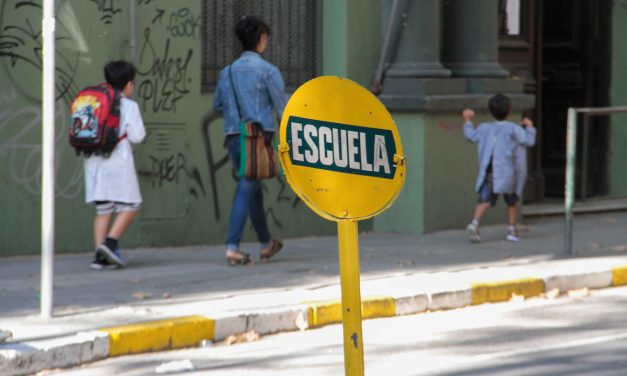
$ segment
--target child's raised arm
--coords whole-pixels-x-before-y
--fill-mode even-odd
[[[518,143],[528,147],[531,147],[535,145],[536,134],[536,130],[533,126],[533,121],[528,117],[523,117],[521,123],[524,127],[524,131],[518,127],[517,128],[516,136]]]
[[[463,129],[464,135],[468,140],[475,143],[478,142],[478,131],[472,122],[472,118],[474,117],[474,111],[468,108],[463,110],[462,114],[464,121]]]
[[[462,115],[465,123],[470,122],[472,123],[472,119],[474,116],[474,112],[472,109],[468,109],[468,108],[463,110]]]

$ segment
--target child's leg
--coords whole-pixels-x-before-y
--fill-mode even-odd
[[[117,214],[115,219],[107,235],[107,237],[115,239],[119,239],[126,230],[131,224],[138,213],[138,211],[122,211]]]
[[[516,225],[517,220],[518,208],[517,204],[518,202],[518,198],[516,194],[504,194],[504,199],[507,205],[508,227],[508,234],[506,240],[510,241],[515,242],[519,241],[520,239]]]
[[[491,205],[491,202],[479,202],[476,206],[473,215],[473,220],[475,220],[479,222],[484,214]]]
[[[118,266],[122,266],[126,265],[118,247],[118,240],[131,224],[137,215],[139,205],[125,204],[116,204],[118,212],[113,220],[113,223],[107,234],[107,236],[103,241],[98,248],[108,260]]]
[[[513,205],[508,205],[507,207],[508,225],[512,226],[516,226],[517,216],[517,205],[515,204]]]
[[[97,214],[94,220],[94,226],[93,228],[94,232],[94,236],[95,248],[97,247],[104,241],[108,231],[112,215],[110,212],[105,214]]]
[[[467,227],[468,237],[471,242],[480,242],[481,238],[479,230],[480,220],[488,208],[494,205],[498,196],[492,192],[492,176],[488,175],[479,190],[479,197],[478,202],[473,213],[473,218],[471,223]]]
[[[130,225],[136,216],[141,204],[114,203],[115,209],[117,213],[109,230],[106,237],[97,249],[107,258],[109,262],[113,263],[119,266],[125,266],[125,262],[120,253],[118,246],[118,240]]]

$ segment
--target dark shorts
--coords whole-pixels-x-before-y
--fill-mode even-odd
[[[479,190],[479,194],[478,203],[489,203],[493,207],[496,203],[499,195],[493,192],[493,182],[492,175],[488,174],[485,179]],[[518,197],[516,193],[504,193],[503,198],[507,206],[515,206],[518,201]]]

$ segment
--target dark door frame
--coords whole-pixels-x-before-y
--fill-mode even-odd
[[[536,25],[538,38],[536,44],[540,83],[538,89],[536,107],[539,123],[539,135],[534,157],[540,173],[545,177],[544,195],[540,197],[553,196],[558,197],[563,195],[563,170],[561,166],[565,157],[565,139],[565,113],[568,107],[599,107],[609,105],[609,93],[611,54],[611,25],[612,1],[563,0],[562,6],[556,6],[557,0],[550,3],[540,2]],[[576,189],[578,197],[582,196],[581,182],[586,181],[585,193],[587,197],[607,194],[609,176],[607,169],[609,132],[607,117],[595,117],[579,123],[589,125],[579,127]],[[562,24],[563,29],[555,28],[548,30],[543,28],[545,22],[556,19],[558,15],[563,15]],[[588,159],[584,168],[582,154],[583,149],[587,149]],[[549,6],[554,6],[552,14],[545,14]],[[582,179],[582,173],[586,173],[586,179]]]

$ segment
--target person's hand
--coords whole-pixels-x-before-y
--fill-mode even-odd
[[[528,128],[533,126],[533,122],[530,118],[526,117],[524,117],[521,122],[522,124],[523,125]]]
[[[464,109],[462,115],[465,122],[471,122],[473,117],[474,117],[474,111],[470,109]]]

